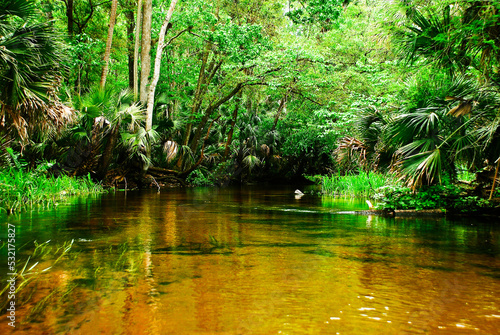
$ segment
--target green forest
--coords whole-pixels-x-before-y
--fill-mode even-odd
[[[61,195],[103,191],[103,187],[126,189],[175,185],[188,186],[315,181],[329,194],[355,194],[372,197],[385,209],[457,208],[461,210],[498,209],[500,149],[500,3],[495,1],[452,0],[306,0],[302,1],[246,0],[170,0],[0,0],[0,208],[12,213],[36,197],[45,203],[50,192]]]

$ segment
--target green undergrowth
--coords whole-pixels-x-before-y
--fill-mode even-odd
[[[80,178],[66,176],[54,177],[38,171],[33,171],[29,172],[15,168],[11,168],[0,172],[0,211],[8,213],[12,213],[35,208],[50,208],[62,202],[66,201],[70,196],[74,196],[96,194],[100,194],[104,192],[104,188],[99,184],[94,183],[89,176]]]
[[[388,211],[399,210],[421,210],[440,209],[454,213],[496,212],[500,210],[499,197],[500,199],[500,189],[497,189],[493,195],[493,200],[489,200],[483,196],[475,194],[472,185],[447,183],[442,185],[425,186],[415,190],[404,186],[392,174],[368,173],[362,172],[355,175],[337,176],[321,176],[322,193],[326,195],[368,198],[374,202],[375,208]]]
[[[435,185],[423,187],[415,191],[407,187],[388,187],[373,197],[377,200],[377,208],[387,210],[402,210],[413,209],[417,210],[436,209],[440,209],[460,213],[468,213],[494,209],[499,205],[497,201],[493,200],[489,200],[480,196],[473,194],[471,188],[450,184],[448,185]],[[494,195],[496,198],[500,195],[497,189]]]
[[[377,193],[379,189],[396,183],[392,174],[384,174],[372,172],[361,172],[357,174],[341,176],[342,175],[323,176],[321,181],[322,191],[323,194],[335,196],[346,196],[367,197],[371,197]]]

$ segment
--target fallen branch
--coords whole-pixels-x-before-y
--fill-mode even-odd
[[[149,167],[148,172],[154,172],[164,174],[171,174],[176,175],[180,174],[180,172],[175,170],[173,170],[157,167],[151,167],[153,166]]]

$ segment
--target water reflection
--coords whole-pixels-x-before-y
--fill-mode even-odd
[[[18,237],[24,241],[50,239],[57,243],[75,238],[75,244],[70,254],[51,271],[38,278],[35,293],[28,303],[17,312],[22,323],[16,331],[23,333],[120,334],[335,334],[474,333],[495,334],[500,325],[499,298],[496,294],[500,288],[499,227],[491,223],[468,219],[459,221],[428,218],[422,219],[345,215],[338,212],[367,208],[364,201],[323,198],[307,194],[296,200],[292,189],[217,189],[205,188],[143,193],[128,192],[82,202],[52,211],[5,218],[19,227]],[[6,323],[0,323],[2,334],[11,332]],[[33,313],[36,306],[44,306]]]

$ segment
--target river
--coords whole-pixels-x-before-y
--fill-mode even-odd
[[[330,198],[306,194],[298,200],[290,188],[243,187],[239,188],[192,188],[142,192],[121,192],[88,199],[79,199],[55,209],[1,217],[3,221],[16,226],[17,271],[22,268],[31,282],[16,294],[16,334],[332,334],[500,334],[500,224],[497,218],[394,218],[354,215],[345,212],[368,208],[363,200]],[[13,333],[4,308],[0,322],[0,334]],[[1,250],[0,272],[7,273],[6,245]],[[36,243],[48,242],[32,256]],[[71,249],[56,261],[72,240]],[[1,237],[4,242],[7,235],[3,228]]]

